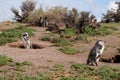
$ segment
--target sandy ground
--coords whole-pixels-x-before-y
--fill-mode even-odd
[[[45,28],[35,27],[29,27],[34,29],[36,30],[35,35],[34,37],[30,37],[31,42],[34,43],[38,43],[44,46],[44,48],[40,49],[28,49],[14,48],[9,46],[9,44],[3,45],[5,46],[0,46],[0,54],[4,54],[8,56],[13,58],[16,61],[22,62],[23,61],[28,61],[32,62],[35,66],[45,65],[49,66],[53,66],[55,64],[63,64],[67,67],[68,67],[73,63],[84,63],[85,65],[87,57],[90,50],[94,45],[96,41],[97,40],[101,39],[106,41],[106,48],[104,52],[103,51],[103,56],[101,57],[105,58],[109,58],[115,54],[120,54],[120,53],[118,53],[116,49],[119,48],[120,44],[119,34],[117,35],[112,35],[101,37],[94,37],[90,43],[88,44],[84,43],[80,43],[76,45],[79,46],[86,51],[81,52],[83,53],[73,55],[69,55],[62,53],[59,49],[59,47],[52,46],[52,43],[44,41],[37,40],[39,39],[43,36],[48,33],[47,31],[46,33]],[[98,65],[102,66],[100,65],[120,66],[120,64],[118,63],[109,63],[99,62],[100,64]],[[22,43],[21,39],[20,41],[16,42],[18,43]],[[13,42],[12,44],[14,44]]]

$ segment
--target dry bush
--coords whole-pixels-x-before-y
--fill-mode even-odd
[[[77,32],[80,33],[84,33],[86,28],[89,27],[90,27],[94,30],[99,26],[97,22],[97,18],[96,20],[95,17],[92,13],[91,15],[90,12],[82,11],[81,13],[80,11],[79,19],[76,25]]]
[[[32,11],[28,17],[28,23],[35,25],[39,25],[40,17],[41,17],[45,16],[45,12],[42,7],[41,5],[40,8],[38,10],[34,10],[33,13]]]
[[[45,9],[41,8],[43,7],[41,5],[40,8],[36,10],[34,9],[35,7],[35,2],[31,0],[27,0],[23,2],[21,8],[22,14],[20,15],[18,10],[14,8],[11,9],[14,13],[16,17],[15,18],[16,20],[20,22],[24,22],[35,25],[44,27],[45,26],[49,28],[49,30],[56,30],[56,27],[60,35],[60,32],[59,28],[61,27],[72,28],[76,30],[76,32],[80,33],[84,33],[84,31],[87,26],[92,27],[92,29],[94,29],[98,26],[97,21],[95,18],[95,16],[90,14],[90,12],[82,11],[83,12],[78,12],[78,10],[74,8],[73,8],[70,10],[68,10],[68,8],[61,6],[56,6]]]
[[[79,14],[77,9],[73,8],[74,9],[70,10],[65,14],[64,15],[62,18],[62,21],[66,24],[64,25],[68,28],[72,28],[75,27],[77,22],[79,18]]]
[[[62,24],[62,17],[65,16],[63,15],[67,13],[68,9],[66,7],[60,6],[57,6],[49,8],[46,10],[46,15],[49,19],[49,23],[50,23],[54,24],[55,22],[58,26],[62,26],[63,22]]]
[[[117,7],[118,6],[117,10],[114,9],[108,10],[106,14],[103,14],[102,22],[108,23],[111,22],[120,22],[120,2],[118,2],[120,1],[116,2]]]
[[[67,8],[61,6],[57,6],[49,8],[48,7],[45,11],[42,7],[42,6],[37,10],[36,10],[30,14],[28,18],[28,22],[34,24],[35,25],[39,25],[40,27],[40,23],[41,19],[44,21],[49,23],[48,25],[54,24],[58,26],[62,26],[63,22],[62,24],[62,17],[66,12],[67,14]],[[47,20],[45,21],[45,18],[47,18]]]
[[[27,1],[23,1],[21,6],[20,7],[21,11],[21,15],[20,13],[16,8],[12,7],[11,10],[14,14],[15,16],[16,17],[12,18],[18,22],[27,22],[27,17],[29,16],[30,12],[32,12],[35,8],[36,4],[37,3],[32,0],[25,0]]]

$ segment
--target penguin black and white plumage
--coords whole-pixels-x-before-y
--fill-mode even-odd
[[[95,45],[91,50],[89,53],[87,61],[87,64],[92,65],[94,65],[95,62],[96,66],[98,66],[98,62],[103,52],[105,47],[104,43],[106,42],[102,40],[98,40]]]
[[[22,35],[22,40],[25,48],[30,49],[31,45],[30,41],[28,37],[29,37],[29,34],[26,32],[25,31]]]

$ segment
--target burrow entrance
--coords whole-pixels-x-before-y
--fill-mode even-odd
[[[25,49],[24,45],[22,44],[17,43],[15,44],[9,44],[10,47],[17,48]],[[40,49],[44,48],[43,45],[32,43],[31,45],[31,49]]]
[[[120,55],[115,55],[114,57],[108,58],[101,58],[100,61],[102,62],[115,63],[120,63]]]

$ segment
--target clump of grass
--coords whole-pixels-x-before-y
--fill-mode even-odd
[[[63,53],[68,54],[74,55],[73,54],[79,53],[79,50],[76,49],[72,47],[68,46],[64,47],[66,46],[63,47],[60,49]]]
[[[51,36],[50,35],[46,35],[42,37],[41,40],[44,41],[50,41],[51,40]]]
[[[65,38],[53,37],[51,41],[53,44],[54,42],[54,46],[72,46],[72,42],[71,42],[67,39]]]
[[[35,35],[33,33],[34,30],[26,28],[25,26],[18,26],[18,27],[10,29],[4,30],[0,35],[0,45],[5,45],[3,44],[14,42],[21,38],[22,33],[25,32],[29,32],[27,33],[31,36]]]
[[[90,67],[84,64],[72,64],[71,67],[71,69],[76,70],[82,70],[83,71],[88,69]]]
[[[81,35],[77,35],[75,40],[80,40],[80,41],[88,43],[89,42],[88,37],[88,35],[86,34],[79,34]]]
[[[30,62],[28,61],[23,61],[22,63],[18,62],[16,62],[13,64],[12,65],[14,68],[14,70],[19,71],[24,71],[24,68],[23,68],[25,65],[30,66],[34,65]]]
[[[95,35],[95,30],[94,30],[90,27],[86,27],[88,28],[85,28],[84,34],[91,35]]]
[[[20,64],[31,66],[34,65],[30,62],[28,61],[24,61]]]
[[[19,62],[14,62],[16,63],[12,64],[12,67],[14,67],[14,70],[19,71],[24,71],[23,68],[23,64]]]
[[[10,62],[13,62],[13,59],[8,57],[5,55],[0,55],[0,66],[2,66],[6,65]]]
[[[66,38],[68,38],[76,35],[75,29],[71,28],[66,28],[65,30],[61,32],[61,35]]]
[[[48,69],[50,69],[50,67],[45,65],[41,65],[37,68]]]
[[[63,71],[64,69],[64,65],[60,64],[56,64],[54,65],[52,70],[57,71]]]
[[[15,65],[14,70],[18,71],[23,72],[24,70],[22,66],[16,66]]]

